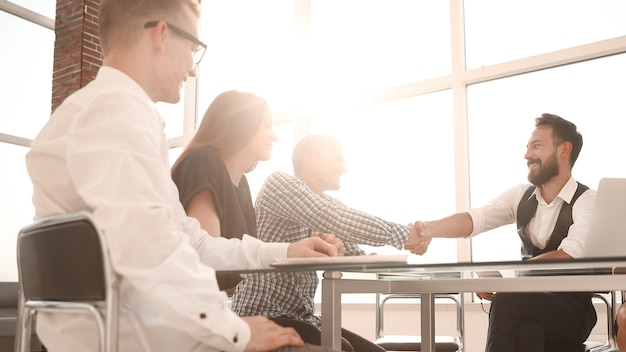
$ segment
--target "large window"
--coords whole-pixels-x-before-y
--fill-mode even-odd
[[[469,117],[471,200],[472,207],[485,204],[500,193],[518,183],[526,183],[527,168],[524,156],[528,139],[534,127],[534,118],[546,113],[556,114],[575,123],[583,136],[584,143],[580,156],[573,169],[573,176],[580,182],[596,190],[600,177],[626,177],[626,164],[619,161],[625,149],[618,145],[622,135],[621,121],[626,118],[626,104],[621,97],[626,90],[626,53],[607,57],[474,85],[468,87]],[[513,224],[476,237],[473,241],[474,247],[473,260],[511,260],[520,258],[519,246],[511,245],[519,240]]]
[[[290,154],[294,143],[306,133],[327,133],[341,138],[348,170],[342,180],[342,190],[332,193],[350,205],[399,223],[433,219],[485,203],[515,184],[527,181],[523,152],[535,118],[545,111],[558,114],[577,123],[586,141],[573,175],[594,189],[602,176],[626,177],[626,166],[620,162],[619,127],[626,114],[622,96],[626,91],[626,0],[499,1],[495,0],[341,0],[217,0],[204,2],[200,37],[210,45],[196,79],[188,79],[181,104],[157,106],[166,119],[166,133],[173,148],[170,155],[174,160],[215,95],[231,88],[253,92],[267,99],[274,112],[279,141],[274,145],[271,161],[262,163],[248,175],[254,197],[266,175],[277,170],[291,172]],[[1,83],[0,156],[5,172],[1,173],[0,280],[15,278],[14,243],[18,228],[32,218],[31,189],[22,160],[29,142],[50,115],[53,32],[54,1],[0,0],[0,44],[7,55],[0,56]],[[428,254],[416,260],[431,261],[518,259],[518,239],[506,228],[468,240],[435,240]],[[489,250],[498,242],[498,251]]]
[[[24,158],[28,148],[21,146],[5,143],[0,143],[0,159],[3,164],[3,170],[0,175],[0,281],[17,281],[16,240],[20,228],[32,220],[34,215],[34,209],[31,202],[32,188],[26,170]]]
[[[0,10],[0,43],[4,53],[11,53],[11,55],[0,55],[0,76],[3,80],[0,84],[3,92],[0,96],[0,103],[3,117],[0,121],[0,132],[26,138],[32,139],[50,116],[52,89],[52,59],[54,43],[54,33],[51,29],[43,27]]]
[[[390,221],[406,224],[419,220],[441,217],[454,212],[455,195],[454,182],[454,146],[452,130],[453,126],[450,90],[346,111],[327,111],[313,120],[311,132],[333,135],[341,140],[345,155],[347,172],[342,178],[342,188],[333,195],[349,206],[373,214]],[[435,262],[445,262],[456,261],[455,241],[435,240],[425,256],[412,258],[416,261]],[[381,254],[398,252],[391,248],[364,247],[369,251]]]
[[[312,93],[323,97],[333,95],[340,100],[390,87],[405,85],[425,79],[445,75],[451,73],[449,3],[445,1],[431,0],[399,0],[389,1],[367,0],[312,0],[311,26],[305,60],[305,71],[309,72],[308,81],[300,83],[300,87],[310,87]]]
[[[215,52],[201,63],[198,96],[200,116],[216,95],[229,88],[251,91],[266,98],[277,115],[287,120],[287,127],[280,127],[280,141],[274,146],[271,161],[261,164],[249,176],[254,197],[256,184],[260,184],[270,169],[291,172],[290,154],[295,141],[308,133],[324,133],[338,136],[342,141],[349,171],[342,179],[342,189],[335,195],[350,205],[390,220],[405,223],[428,217],[441,216],[454,210],[454,156],[452,102],[450,91],[373,106],[368,104],[365,97],[378,90],[451,73],[449,3],[440,1],[315,1],[309,2],[285,0],[268,2],[262,4],[247,0],[203,3],[202,37]],[[420,260],[456,260],[455,242],[446,241],[445,256],[434,250]],[[436,180],[446,185],[439,191],[429,185]],[[422,172],[423,165],[436,165],[435,172]],[[390,251],[390,248],[371,248],[373,252]]]
[[[31,201],[32,187],[26,171],[24,158],[29,142],[37,133],[50,116],[51,103],[54,33],[52,29],[36,22],[51,23],[51,19],[32,11],[37,10],[54,17],[54,3],[31,1],[32,9],[23,9],[12,3],[7,5],[0,1],[2,8],[6,6],[18,12],[20,17],[0,9],[0,45],[3,53],[0,57],[0,99],[0,160],[2,171],[0,175],[0,281],[17,281],[16,254],[16,240],[19,229],[33,219],[34,211]]]
[[[55,1],[37,0],[1,0],[11,4],[15,4],[22,8],[52,19],[56,18],[55,17],[56,7],[55,8],[56,3]]]
[[[467,43],[467,68],[476,68],[591,43],[624,35],[626,31],[624,16],[626,12],[626,0],[552,0],[548,1],[538,0],[511,1],[489,0],[465,0],[465,32]]]
[[[293,0],[254,1],[247,0],[203,1],[201,31],[202,40],[208,44],[207,53],[199,66],[198,114],[200,118],[215,97],[226,90],[235,89],[255,93],[268,100],[273,111],[277,113],[291,109],[299,98],[300,76],[306,69],[302,61],[300,41],[295,29],[295,13]]]
[[[626,12],[626,1],[619,0],[550,2],[528,1],[515,3],[507,2],[465,0],[465,35],[467,39],[467,67],[472,68],[495,64],[502,70],[500,79],[490,80],[484,79],[467,87],[467,112],[469,167],[471,206],[483,205],[517,183],[527,183],[526,162],[523,158],[527,141],[534,127],[534,118],[545,112],[559,115],[576,123],[584,138],[584,146],[573,171],[573,177],[595,190],[601,177],[626,177],[626,164],[611,161],[620,159],[621,150],[616,146],[619,130],[615,128],[626,115],[626,105],[621,97],[626,91],[626,54],[612,54],[626,51],[626,23],[620,19]],[[519,241],[513,225],[509,225],[472,238],[472,258],[477,261],[490,260],[514,260],[520,258]]]

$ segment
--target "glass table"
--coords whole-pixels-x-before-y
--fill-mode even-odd
[[[300,261],[291,265],[285,263],[276,268],[263,270],[264,272],[281,271],[323,271],[321,312],[322,324],[322,344],[340,351],[341,341],[341,295],[349,293],[419,293],[421,297],[421,324],[422,352],[434,352],[434,327],[435,320],[434,297],[437,293],[460,292],[500,292],[585,291],[593,292],[626,290],[626,280],[616,268],[626,268],[626,257],[612,257],[610,258],[589,258],[573,260],[548,260],[420,264],[408,262],[367,262],[333,263],[332,259],[326,262],[313,262]],[[344,278],[343,273],[376,273],[375,278]],[[478,277],[474,273],[498,271],[505,274],[501,277],[486,276]],[[583,281],[580,275],[585,275]]]

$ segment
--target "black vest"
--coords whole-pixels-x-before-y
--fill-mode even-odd
[[[570,203],[564,202],[561,209],[556,222],[555,227],[547,244],[544,249],[540,249],[534,245],[530,239],[523,232],[524,228],[535,215],[538,203],[535,195],[530,196],[535,191],[536,186],[530,186],[524,194],[518,206],[517,213],[517,232],[522,242],[521,251],[523,260],[548,252],[556,250],[563,239],[567,236],[569,228],[573,223],[572,212],[572,207],[581,194],[590,188],[578,182],[577,189]]]
[[[556,222],[555,227],[547,244],[544,249],[540,249],[535,246],[529,238],[524,235],[523,229],[535,215],[538,202],[535,195],[529,197],[535,191],[535,186],[530,186],[524,194],[518,206],[517,219],[517,231],[522,241],[522,246],[521,248],[523,260],[551,251],[556,250],[563,239],[567,236],[569,228],[573,223],[572,212],[572,206],[582,193],[590,188],[580,183],[578,183],[577,189],[570,203],[564,202]],[[594,309],[591,303],[592,292],[560,292],[556,294],[578,300],[590,311]],[[522,276],[531,275],[535,276],[540,275],[551,275],[550,271],[536,270],[519,270],[515,275]],[[585,269],[576,274],[583,275],[587,272],[593,273],[595,269]]]

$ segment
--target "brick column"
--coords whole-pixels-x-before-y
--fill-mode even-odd
[[[52,112],[68,96],[94,79],[97,72],[102,63],[102,57],[98,34],[98,13],[100,5],[100,0],[57,0],[55,31],[56,35],[54,53],[52,99]]]

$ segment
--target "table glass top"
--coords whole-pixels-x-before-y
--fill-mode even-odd
[[[242,273],[262,273],[308,271],[329,271],[375,273],[406,276],[407,274],[446,278],[458,277],[463,273],[490,272],[504,272],[508,271],[523,272],[540,273],[540,275],[561,275],[626,273],[626,257],[607,257],[601,258],[563,259],[514,261],[472,262],[440,263],[427,264],[398,261],[372,261],[368,260],[347,262],[343,261],[325,261],[313,260],[309,263],[305,260],[295,262],[291,265],[282,264],[276,267],[250,270],[233,270]]]

